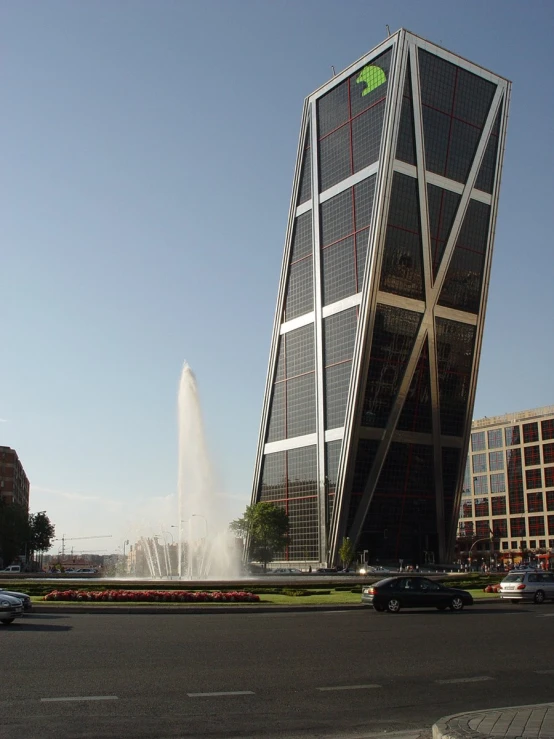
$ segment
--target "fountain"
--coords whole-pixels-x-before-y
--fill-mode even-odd
[[[228,530],[228,523],[221,497],[217,495],[217,488],[207,447],[201,410],[195,376],[189,365],[185,361],[181,373],[178,396],[178,423],[179,435],[178,458],[178,576],[190,579],[233,578],[238,575],[240,566],[238,553]]]

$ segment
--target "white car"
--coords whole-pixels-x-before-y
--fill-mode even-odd
[[[509,600],[513,603],[517,603],[526,600],[531,600],[538,604],[542,603],[547,599],[554,599],[554,572],[544,572],[533,570],[521,570],[511,572],[503,579],[500,585],[500,599]]]
[[[7,625],[11,624],[15,618],[23,616],[23,605],[20,599],[0,593],[0,623]]]

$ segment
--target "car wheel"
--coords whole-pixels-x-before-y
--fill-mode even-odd
[[[387,604],[387,610],[392,613],[396,613],[399,612],[401,605],[400,607],[400,602],[399,600],[395,598],[390,598]]]
[[[5,625],[9,625],[16,619],[12,618],[8,618],[10,619],[3,619],[2,622]]]
[[[534,602],[537,604],[542,604],[545,600],[545,595],[543,591],[539,590],[535,593],[534,598]]]
[[[458,596],[457,596],[453,598],[450,605],[450,609],[453,611],[460,611],[462,610],[464,606],[462,598]]]

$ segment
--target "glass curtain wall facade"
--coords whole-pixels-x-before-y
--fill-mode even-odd
[[[441,561],[453,549],[483,328],[510,87],[509,82],[402,29],[307,98],[305,102],[272,341],[251,502],[271,501],[287,509],[292,535],[281,560],[336,564],[342,539],[348,535],[372,560]]]
[[[543,408],[478,420],[473,423],[459,510],[458,539],[458,555],[465,563],[471,558],[474,565],[490,561],[488,556],[492,553],[497,562],[513,564],[521,560],[535,557],[554,562],[554,405]]]

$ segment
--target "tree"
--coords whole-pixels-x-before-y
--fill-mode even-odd
[[[55,527],[51,522],[45,511],[29,515],[29,540],[28,549],[30,553],[38,551],[39,552],[47,551],[51,547],[55,532]]]
[[[345,569],[349,567],[350,564],[355,557],[355,548],[349,537],[344,537],[341,546],[339,550],[339,556],[342,562]]]
[[[238,537],[246,540],[248,549],[249,557],[254,560],[262,562],[264,569],[274,558],[276,553],[282,550],[289,540],[288,534],[289,528],[288,516],[284,509],[272,503],[261,502],[248,506],[243,517],[234,521],[230,525],[230,530]]]

